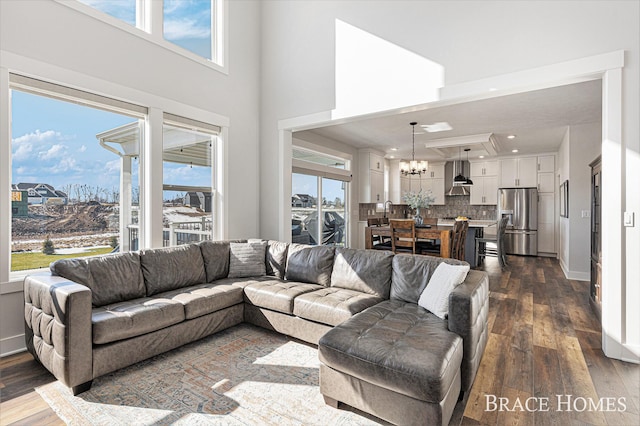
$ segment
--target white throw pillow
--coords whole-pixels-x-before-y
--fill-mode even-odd
[[[449,296],[452,290],[464,281],[470,269],[470,265],[452,265],[442,262],[437,267],[419,298],[418,305],[428,310],[440,318],[444,319],[448,313],[449,303]]]

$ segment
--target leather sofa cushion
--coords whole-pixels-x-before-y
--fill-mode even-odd
[[[335,253],[335,257],[331,279],[331,286],[354,290],[375,295],[384,299],[389,299],[391,282],[392,262],[394,256],[391,252],[377,251],[369,251],[344,248],[336,248]]]
[[[286,266],[285,279],[292,281],[303,282],[328,286],[330,285],[334,258],[334,248],[326,246],[311,246],[299,244],[290,244],[288,252]]]
[[[228,276],[230,257],[230,241],[205,241],[200,243],[199,244],[204,262],[206,277],[206,282],[210,283]]]
[[[205,283],[207,279],[205,271],[204,261],[200,247],[195,244],[188,244],[175,247],[145,250],[141,251],[141,262],[144,279],[147,291],[147,296],[151,296],[159,293],[197,284]]]
[[[94,344],[103,344],[125,339],[158,330],[183,321],[185,317],[183,304],[178,301],[163,298],[151,297],[147,297],[104,306],[92,310],[92,335]]]
[[[92,305],[97,307],[142,297],[146,296],[146,291],[142,274],[139,253],[123,253],[87,258],[62,259],[52,263],[50,269],[53,275],[57,275],[86,286],[91,289]]]
[[[244,287],[244,296],[246,301],[256,306],[288,314],[293,314],[294,306],[294,299],[299,296],[312,291],[324,288],[325,287],[316,284],[302,283],[287,281],[272,278],[250,284]]]
[[[447,323],[417,305],[396,300],[387,300],[360,313],[329,331],[319,341],[319,358],[321,362],[336,370],[376,385],[420,400],[438,404],[446,395],[460,368],[463,354],[463,344],[461,336],[447,330]]]
[[[184,305],[185,317],[188,320],[220,310],[243,302],[242,288],[231,284],[206,283],[158,294],[156,297],[167,299],[179,302]]]
[[[442,262],[454,265],[468,265],[468,263],[454,259],[445,259],[431,256],[411,255],[399,255],[393,257],[390,298],[391,299],[417,304],[419,298],[430,279],[437,266]]]
[[[278,278],[284,279],[285,275],[286,263],[289,246],[288,243],[270,240],[268,243],[266,257],[266,271],[267,275],[274,276]]]
[[[301,318],[333,326],[337,325],[350,318],[355,314],[384,300],[377,296],[352,290],[335,287],[329,288],[324,288],[296,297],[294,303],[293,314]]]

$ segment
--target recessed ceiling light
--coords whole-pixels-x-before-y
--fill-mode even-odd
[[[516,135],[508,135],[507,138],[510,139],[515,139]]]
[[[518,149],[514,149],[510,152],[515,153],[519,152],[518,151]]]
[[[430,133],[437,132],[452,130],[452,128],[450,124],[446,122],[437,122],[432,124],[426,125],[421,125],[422,128],[426,131]]]
[[[392,151],[396,151],[399,149],[394,147],[389,149]]]
[[[489,91],[497,91],[497,88],[493,87],[491,87],[490,86]]]
[[[479,158],[482,159],[486,157],[484,155],[480,155]]]
[[[396,157],[392,155],[388,157],[391,159],[394,159]]]

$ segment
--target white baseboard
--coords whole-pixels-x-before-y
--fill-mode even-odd
[[[26,349],[25,342],[25,338],[24,334],[20,335],[5,338],[0,340],[0,357],[3,357],[25,351]]]
[[[576,271],[569,271],[566,265],[561,257],[559,260],[559,262],[562,270],[566,278],[571,280],[582,281],[590,281],[590,272]]]

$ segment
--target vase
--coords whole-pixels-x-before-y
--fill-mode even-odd
[[[419,207],[415,209],[415,213],[414,217],[415,225],[419,225],[418,226],[423,224],[423,219],[420,213],[420,209]]]

